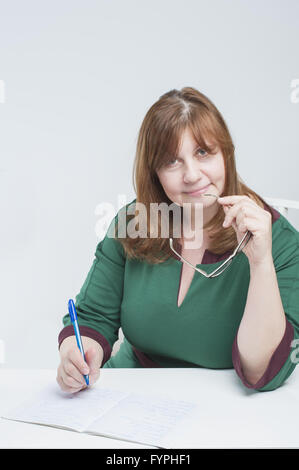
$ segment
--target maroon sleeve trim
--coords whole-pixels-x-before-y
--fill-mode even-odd
[[[160,368],[161,366],[153,361],[143,352],[137,349],[133,346],[133,351],[142,367],[149,368]]]
[[[112,349],[109,343],[103,335],[97,331],[87,326],[79,325],[81,335],[89,337],[93,339],[98,342],[101,346],[103,350],[104,354],[102,363],[101,367],[106,363],[111,356]],[[59,349],[62,342],[66,337],[74,335],[74,329],[72,325],[68,325],[61,330],[58,337]]]
[[[288,357],[291,350],[291,343],[294,337],[294,329],[291,323],[286,319],[286,326],[284,335],[281,341],[274,352],[264,373],[262,377],[254,384],[250,384],[245,377],[242,369],[241,364],[240,355],[237,343],[237,333],[233,342],[232,351],[232,357],[233,365],[238,375],[246,387],[256,389],[261,388],[267,384],[272,380],[282,367],[286,361]]]

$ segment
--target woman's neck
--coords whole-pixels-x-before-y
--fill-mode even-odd
[[[186,249],[200,249],[203,247],[208,248],[210,244],[210,238],[207,229],[203,229],[203,226],[207,224],[214,216],[217,211],[217,207],[211,207],[204,210],[200,205],[196,213],[194,207],[192,206],[193,211],[188,210],[183,213],[183,223],[181,237],[181,242],[182,246]]]

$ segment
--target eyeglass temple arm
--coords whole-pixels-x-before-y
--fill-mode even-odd
[[[212,277],[215,273],[226,265],[236,254],[239,248],[242,244],[247,235],[249,234],[249,235],[248,239],[245,245],[246,246],[252,234],[250,231],[247,231],[234,251],[225,261],[224,263],[217,267],[214,271],[209,274],[197,267],[193,265],[188,261],[174,249],[173,244],[173,239],[171,238],[169,239],[171,248],[179,258],[180,258],[191,267],[202,274],[206,277],[208,278]]]

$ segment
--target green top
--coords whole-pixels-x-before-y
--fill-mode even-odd
[[[281,343],[273,354],[267,370],[260,381],[254,386],[247,384],[241,370],[235,338],[245,308],[250,278],[249,262],[245,254],[241,252],[233,261],[228,269],[221,275],[212,279],[206,278],[199,273],[195,273],[188,291],[180,307],[177,304],[178,291],[183,263],[174,256],[160,264],[151,264],[138,260],[128,260],[120,241],[108,236],[108,232],[118,217],[119,212],[114,218],[103,240],[99,242],[96,248],[94,261],[75,302],[81,334],[93,337],[99,341],[105,352],[103,367],[181,367],[234,368],[246,386],[262,391],[275,389],[281,385],[296,367],[291,340],[299,338],[299,233],[282,214],[267,205],[274,216],[272,228],[272,253],[282,301],[287,321],[287,328]],[[63,317],[64,328],[60,334],[60,342],[67,336],[73,334],[69,314]],[[118,338],[119,327],[123,329],[124,341],[115,356],[110,357],[113,345]],[[214,263],[197,265],[209,273],[223,262],[223,260]],[[130,204],[136,203],[135,198]]]

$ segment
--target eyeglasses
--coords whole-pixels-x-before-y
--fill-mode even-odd
[[[224,272],[231,264],[234,257],[240,253],[245,247],[249,241],[252,235],[251,231],[247,231],[231,255],[219,266],[215,270],[209,274],[203,270],[193,265],[178,253],[173,247],[173,239],[169,237],[169,242],[171,250],[183,261],[195,270],[203,275],[208,278],[213,278],[218,276]],[[209,196],[213,196],[217,198],[217,196],[210,194],[204,194]]]

